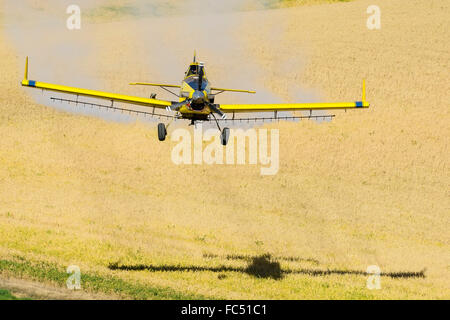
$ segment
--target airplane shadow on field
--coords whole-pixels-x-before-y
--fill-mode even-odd
[[[324,270],[316,269],[282,269],[278,260],[292,261],[299,262],[309,262],[313,264],[319,264],[318,260],[310,259],[305,259],[293,257],[279,257],[275,258],[268,254],[259,256],[242,256],[234,255],[224,256],[229,260],[248,260],[248,267],[216,266],[217,267],[189,265],[185,266],[179,265],[121,265],[114,263],[109,264],[108,268],[111,270],[134,271],[142,271],[146,270],[152,272],[208,272],[221,273],[218,279],[222,279],[226,277],[223,273],[228,272],[237,272],[247,274],[257,278],[269,278],[277,280],[281,280],[285,274],[299,274],[311,276],[346,275],[354,275],[369,276],[374,274],[359,270],[351,270],[329,269]],[[389,272],[381,273],[380,276],[395,278],[425,278],[425,270],[417,272]],[[204,258],[217,258],[217,255],[205,254]]]

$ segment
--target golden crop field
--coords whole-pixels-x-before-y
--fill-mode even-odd
[[[443,0],[376,0],[382,12],[382,29],[370,30],[366,27],[368,0],[351,1],[273,9],[251,8],[203,18],[211,28],[198,35],[187,25],[196,26],[197,16],[173,14],[153,17],[125,15],[106,6],[91,10],[81,30],[70,33],[62,27],[47,37],[30,36],[20,30],[33,27],[33,20],[12,21],[11,2],[5,0],[0,8],[0,277],[32,280],[56,288],[64,288],[69,264],[80,266],[83,291],[125,298],[326,299],[450,299],[450,175],[449,165],[450,81],[449,1]],[[149,89],[127,86],[131,81],[179,82],[195,50],[206,63],[209,77],[216,86],[258,90],[265,96],[283,101],[352,101],[360,99],[362,78],[367,80],[367,96],[371,109],[337,112],[333,121],[320,123],[313,121],[271,123],[263,127],[280,129],[280,169],[276,176],[261,176],[259,165],[174,165],[170,157],[175,141],[158,142],[155,124],[144,120],[113,121],[104,114],[93,116],[80,113],[80,108],[53,106],[46,95],[20,87],[26,55],[30,55],[30,79],[148,97]],[[382,272],[380,290],[367,290],[367,266],[378,265]],[[45,1],[29,1],[28,5],[53,17],[58,12],[45,7]],[[226,93],[218,100],[232,103],[252,98]],[[58,46],[60,40],[75,44],[66,51]]]

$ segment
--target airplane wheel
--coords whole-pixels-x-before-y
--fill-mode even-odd
[[[228,128],[224,128],[221,134],[221,141],[222,145],[226,146],[228,143],[230,135],[230,129]]]
[[[158,135],[159,141],[165,141],[166,135],[167,135],[167,131],[165,125],[163,123],[159,123],[158,126]]]

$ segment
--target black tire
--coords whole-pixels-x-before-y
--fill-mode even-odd
[[[226,146],[228,143],[230,135],[230,129],[228,128],[223,128],[221,135],[221,144],[224,146]]]
[[[163,123],[159,123],[158,126],[158,137],[159,141],[165,141],[165,140],[167,133],[165,126]]]

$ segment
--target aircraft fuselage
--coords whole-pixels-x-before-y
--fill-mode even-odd
[[[205,68],[203,64],[194,61],[194,62],[190,64],[189,68],[186,73],[181,85],[180,96],[179,101],[182,102],[189,100],[189,102],[185,104],[178,110],[184,118],[196,120],[205,120],[211,112],[208,103],[214,103],[214,96],[211,92],[211,87],[205,73]]]

